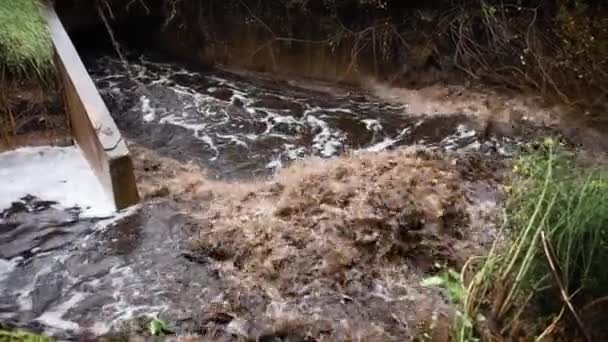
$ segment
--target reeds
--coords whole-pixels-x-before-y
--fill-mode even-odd
[[[576,162],[574,155],[558,147],[553,139],[548,140],[532,149],[515,163],[505,213],[505,222],[501,235],[485,258],[473,258],[465,266],[457,282],[464,289],[462,297],[457,303],[460,317],[456,320],[454,337],[456,341],[497,340],[514,338],[522,326],[526,326],[528,335],[542,339],[553,332],[558,322],[566,317],[573,317],[570,321],[576,323],[581,336],[589,340],[589,335],[576,309],[608,294],[608,276],[603,267],[608,261],[608,170],[602,167],[590,165],[582,166]],[[469,275],[477,263],[476,271]]]

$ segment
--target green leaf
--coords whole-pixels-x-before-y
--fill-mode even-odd
[[[159,319],[155,319],[151,320],[148,326],[150,334],[154,336],[162,336],[168,331],[167,324],[163,321]]]
[[[424,279],[421,283],[421,285],[427,287],[439,286],[443,286],[445,284],[445,280],[444,277],[440,276],[434,276]]]
[[[445,270],[438,275],[426,278],[421,283],[422,287],[423,286],[429,287],[436,286],[440,287],[446,290],[447,294],[449,300],[455,303],[459,303],[463,301],[466,295],[466,291],[460,281],[460,275],[456,272],[450,269],[447,270]]]

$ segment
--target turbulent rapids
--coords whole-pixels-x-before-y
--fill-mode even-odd
[[[292,161],[312,156],[326,158],[335,157],[349,151],[379,151],[405,145],[417,144],[439,149],[507,153],[511,140],[484,135],[483,127],[463,113],[448,113],[428,115],[430,113],[409,113],[407,104],[399,105],[384,102],[361,90],[334,86],[321,91],[292,86],[285,82],[242,76],[213,69],[199,70],[175,63],[163,63],[147,57],[136,58],[127,63],[128,73],[120,60],[104,56],[90,59],[91,71],[120,128],[133,141],[180,160],[194,160],[221,178],[239,178],[269,174]]]
[[[133,152],[137,179],[145,203],[126,212],[108,215],[90,215],[91,209],[60,201],[67,196],[57,187],[54,198],[44,198],[45,193],[12,199],[12,206],[3,209],[0,218],[0,323],[44,331],[60,337],[72,338],[140,329],[137,318],[161,316],[178,332],[208,333],[218,331],[231,336],[284,336],[281,329],[297,335],[329,333],[337,339],[353,331],[370,331],[379,338],[411,336],[416,320],[451,314],[439,293],[419,288],[420,277],[438,261],[454,263],[462,260],[461,251],[476,249],[492,240],[494,215],[500,192],[495,190],[496,172],[502,158],[516,150],[521,138],[488,134],[485,126],[468,113],[412,113],[409,105],[384,101],[364,90],[334,85],[279,81],[264,77],[215,69],[202,69],[149,56],[131,58],[127,64],[109,56],[87,56],[87,66]],[[72,154],[73,150],[38,151],[39,157]],[[57,185],[66,183],[58,172]]]

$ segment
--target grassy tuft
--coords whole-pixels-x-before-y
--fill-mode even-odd
[[[546,275],[549,273],[548,265],[540,242],[539,231],[543,230],[555,249],[556,260],[561,269],[560,280],[569,294],[577,292],[579,297],[606,294],[608,287],[608,274],[603,270],[608,258],[608,171],[598,167],[580,167],[575,161],[573,156],[563,151],[555,150],[552,140],[548,140],[541,149],[519,160],[515,165],[514,187],[508,205],[508,214],[512,224],[516,229],[516,246],[529,252],[516,254],[512,250],[513,262],[527,266],[517,278],[527,290],[533,290],[540,293],[555,293],[555,281]]]
[[[52,338],[44,335],[40,335],[27,332],[23,331],[18,331],[4,330],[0,329],[0,341],[25,342],[51,342],[56,341]]]
[[[46,79],[53,69],[52,58],[53,54],[52,45],[45,22],[40,10],[40,0],[0,0],[0,72],[18,77],[41,79]]]
[[[492,340],[497,336],[513,338],[522,333],[522,320],[528,335],[545,337],[556,330],[556,325],[564,316],[564,311],[576,316],[577,309],[608,294],[608,275],[603,268],[608,259],[608,170],[600,166],[580,165],[573,154],[559,148],[553,140],[548,140],[532,149],[515,163],[505,215],[505,227],[510,228],[507,236],[498,240],[487,257],[483,259],[477,270],[465,285],[465,280],[471,266],[479,263],[480,258],[473,258],[464,268],[458,280],[464,289],[464,298],[458,306],[461,317],[455,324],[456,341]],[[462,322],[472,322],[473,328],[463,326]],[[579,328],[585,330],[584,323],[578,322]]]

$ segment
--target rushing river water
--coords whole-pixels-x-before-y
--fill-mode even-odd
[[[133,209],[110,221],[80,218],[78,209],[62,209],[54,207],[53,203],[41,201],[35,198],[25,198],[3,213],[0,219],[0,323],[42,330],[60,337],[67,338],[89,334],[96,335],[107,333],[118,324],[142,316],[155,316],[161,313],[185,324],[202,304],[218,295],[212,291],[222,287],[210,285],[216,280],[203,266],[189,260],[187,242],[190,237],[186,218],[165,202]]]
[[[347,151],[378,151],[403,145],[419,144],[450,150],[459,149],[505,153],[504,146],[509,146],[509,140],[484,136],[482,128],[463,113],[447,113],[443,114],[409,113],[407,106],[386,103],[360,90],[336,87],[328,92],[315,91],[291,86],[285,83],[240,76],[212,69],[198,70],[178,64],[167,64],[142,57],[129,63],[129,76],[125,71],[124,63],[117,59],[102,56],[90,63],[90,71],[119,126],[126,136],[138,143],[180,160],[194,160],[212,172],[215,176],[225,178],[239,178],[269,174],[291,161],[311,156],[328,158],[337,156]]]
[[[488,154],[504,154],[514,145],[509,139],[484,136],[478,124],[459,113],[427,116],[422,113],[408,113],[408,106],[385,103],[364,92],[343,88],[334,95],[295,87],[283,83],[240,76],[213,69],[197,69],[174,63],[164,63],[145,58],[131,60],[128,74],[119,60],[107,56],[88,60],[89,68],[120,129],[128,139],[181,161],[195,161],[216,177],[233,179],[268,175],[292,161],[310,156],[332,158],[348,151],[378,151],[403,145],[421,144],[432,148],[475,151]],[[82,218],[80,208],[62,208],[44,198],[27,197],[15,198],[12,207],[3,211],[0,218],[0,324],[32,328],[68,338],[84,334],[102,334],[135,317],[160,315],[171,320],[178,331],[195,331],[197,312],[205,305],[221,297],[222,281],[199,260],[195,260],[188,254],[188,242],[191,235],[188,217],[178,212],[170,201],[143,204],[127,212],[108,218]]]

